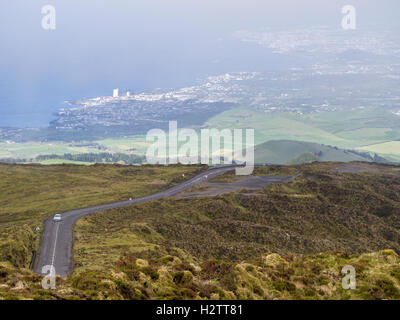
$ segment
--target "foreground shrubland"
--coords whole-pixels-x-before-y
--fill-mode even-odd
[[[313,163],[299,166],[270,166],[256,169],[254,175],[286,175],[301,174],[289,184],[273,185],[257,190],[242,190],[214,197],[194,198],[168,198],[94,214],[78,220],[74,232],[74,274],[66,279],[57,279],[56,290],[42,290],[41,278],[26,269],[28,259],[23,259],[34,247],[36,232],[26,222],[45,216],[66,202],[63,195],[72,201],[68,206],[78,206],[86,200],[76,192],[80,188],[92,193],[86,197],[94,202],[96,193],[112,198],[112,192],[122,189],[123,198],[130,194],[129,187],[134,187],[138,195],[180,182],[182,172],[194,173],[204,168],[192,167],[191,171],[179,166],[169,168],[147,167],[139,168],[120,166],[100,166],[100,171],[86,171],[82,168],[70,168],[63,174],[56,170],[41,178],[36,195],[25,191],[29,201],[20,203],[12,193],[3,194],[3,212],[7,207],[11,214],[0,215],[3,230],[0,265],[0,298],[5,299],[400,299],[400,176],[400,168],[386,165],[362,164]],[[347,265],[355,267],[357,286],[355,290],[343,290],[341,269]],[[238,181],[236,176],[229,174],[213,180],[224,183]],[[57,193],[57,182],[61,191],[68,181],[73,182],[70,187],[72,194]],[[45,179],[58,178],[50,183],[54,190],[44,191]],[[107,184],[95,186],[109,176],[109,183],[116,186],[108,191]],[[17,182],[17,190],[23,190],[25,183]],[[86,186],[77,180],[85,176]],[[80,175],[69,170],[83,170]],[[33,188],[33,178],[26,185]],[[10,182],[12,178],[10,173],[6,181]]]
[[[301,256],[297,255],[282,256],[272,253],[267,253],[252,261],[235,263],[213,260],[206,260],[199,263],[194,263],[181,257],[169,255],[153,260],[140,259],[130,256],[122,256],[110,270],[86,270],[65,279],[58,278],[56,290],[44,290],[41,286],[41,278],[29,271],[15,268],[8,264],[0,264],[0,299],[7,299],[400,299],[400,257],[390,249],[378,252],[351,256],[341,253],[327,253]],[[346,290],[342,289],[342,267],[350,264],[356,269],[356,290]]]

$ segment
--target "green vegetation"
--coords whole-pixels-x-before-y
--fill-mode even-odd
[[[284,164],[298,164],[307,163],[315,161],[334,161],[339,162],[362,161],[370,161],[385,162],[385,159],[374,158],[365,152],[363,153],[349,150],[345,150],[330,146],[314,143],[299,141],[280,140],[278,141],[271,141],[255,146],[255,163]]]
[[[113,210],[86,217],[78,221],[76,229],[75,255],[77,270],[110,268],[117,257],[126,254],[146,259],[159,257],[175,251],[183,252],[195,261],[207,259],[218,259],[231,262],[254,259],[265,252],[273,252],[284,255],[289,254],[309,254],[335,250],[351,253],[360,253],[385,249],[393,249],[400,253],[400,185],[398,168],[389,166],[364,164],[366,169],[358,174],[350,173],[339,173],[335,168],[342,165],[333,163],[317,163],[291,167],[274,167],[258,168],[255,173],[274,171],[279,175],[292,174],[299,171],[303,174],[287,185],[271,185],[262,190],[250,194],[246,191],[209,198],[187,199],[166,199]]]
[[[372,108],[357,108],[350,111],[320,112],[305,114],[299,114],[287,112],[272,113],[249,107],[230,109],[207,120],[201,127],[206,127],[222,129],[247,128],[254,128],[257,149],[256,161],[280,164],[286,164],[305,153],[311,153],[321,161],[373,161],[375,153],[392,162],[400,162],[400,147],[398,143],[400,139],[400,117],[395,116],[389,111]],[[79,133],[77,137],[63,136],[63,132],[54,132],[50,129],[42,129],[41,135],[50,130],[51,142],[28,142],[20,141],[38,141],[35,137],[36,131],[27,130],[31,134],[16,141],[0,141],[0,159],[25,159],[25,162],[33,162],[36,157],[46,155],[56,155],[61,157],[66,154],[74,155],[81,154],[97,154],[101,153],[133,155],[143,157],[149,144],[144,135],[122,136],[118,137],[100,138],[95,135],[84,136],[84,133]],[[309,162],[309,158],[299,162]],[[357,149],[359,152],[348,151]],[[56,140],[59,134],[61,139]],[[94,162],[103,162],[96,159]]]
[[[107,139],[95,141],[100,145],[104,146],[109,152],[116,153],[125,153],[134,152],[140,155],[144,155],[150,143],[146,142],[146,137],[142,135],[135,136],[122,138]]]
[[[372,157],[368,152],[360,152],[349,150],[345,150],[330,146],[326,146],[321,144],[301,141],[277,140],[279,141],[269,141],[256,146],[254,151],[255,155],[255,163],[289,164],[289,165],[307,163],[315,161],[334,161],[339,162],[364,161],[387,162],[386,160],[377,156]]]
[[[14,266],[28,267],[31,260],[32,252],[38,248],[38,243],[41,233],[36,227],[41,227],[44,219],[55,213],[100,204],[151,194],[166,188],[183,180],[182,173],[188,178],[198,172],[207,168],[206,166],[142,166],[102,165],[98,164],[90,166],[62,165],[51,166],[0,164],[0,261],[10,261]]]
[[[123,161],[127,164],[142,162],[146,149],[149,144],[145,142],[145,137],[141,136],[136,136],[117,139],[111,139],[85,142],[85,141],[67,143],[63,141],[41,142],[12,142],[0,141],[0,162],[45,163],[60,163],[59,161],[46,161],[59,159],[68,160],[61,163],[81,162],[111,162],[116,163],[119,161]]]
[[[390,141],[392,142],[387,142],[378,144],[370,145],[358,148],[358,150],[372,152],[380,154],[384,157],[393,161],[395,161],[400,162],[400,141]]]
[[[294,165],[306,163],[310,163],[314,162],[319,161],[319,158],[314,154],[310,152],[306,152],[304,153],[303,153],[291,160],[286,164],[290,165]]]
[[[90,162],[78,161],[69,160],[61,159],[46,159],[48,160],[43,160],[36,162],[42,165],[55,165],[66,164],[85,165],[92,165],[94,164]]]
[[[42,142],[44,143],[36,142],[16,143],[12,143],[0,142],[0,158],[30,159],[34,158],[39,155],[51,154],[62,155],[68,153],[73,154],[93,152],[98,152],[98,147],[89,145],[89,146],[76,145],[62,142]]]
[[[400,148],[398,144],[400,137],[400,117],[395,116],[390,111],[373,108],[357,108],[350,111],[320,112],[305,114],[282,112],[273,113],[249,107],[240,107],[223,112],[207,120],[201,127],[206,127],[222,129],[231,128],[254,128],[256,145],[276,141],[303,141],[317,144],[326,151],[322,161],[366,161],[368,154],[375,153],[391,161],[400,161]],[[74,133],[58,132],[52,129],[48,128],[40,131],[25,130],[22,138],[15,141],[0,141],[0,159],[8,158],[17,159],[33,159],[40,155],[84,154],[105,152],[113,154],[121,153],[126,154],[144,155],[149,144],[143,135],[112,137],[104,139],[90,134],[86,136],[84,132]],[[269,163],[286,163],[303,153],[308,152],[314,153],[318,157],[312,149],[318,149],[317,145],[300,148],[296,154],[284,152],[277,146],[268,149],[266,155],[261,155],[260,159],[266,158]],[[330,145],[343,149],[354,149],[365,152],[365,155],[351,153],[343,154],[343,150],[326,150]],[[46,138],[42,138],[40,142],[20,142],[24,141],[37,141],[36,134],[51,137],[51,142],[46,142]],[[104,131],[99,136],[104,137]]]
[[[29,271],[13,267],[9,264],[0,263],[0,299],[33,299],[37,300],[80,299],[242,299],[360,299],[400,299],[400,258],[393,250],[384,250],[378,252],[359,255],[350,255],[336,252],[311,255],[290,255],[282,256],[271,253],[265,253],[251,261],[233,263],[214,260],[205,260],[199,263],[194,263],[187,259],[171,255],[149,260],[141,259],[128,255],[122,256],[109,271],[89,271],[77,273],[66,279],[57,279],[56,290],[44,290],[41,286],[41,278]],[[356,271],[356,290],[343,290],[342,285],[343,275],[340,270],[347,265],[353,265]]]
[[[140,167],[116,165],[74,166],[1,165],[1,197],[2,211],[0,218],[2,233],[1,260],[8,260],[0,264],[0,299],[271,299],[400,299],[400,210],[400,168],[388,165],[364,163],[332,163],[327,162],[287,166],[267,166],[254,169],[254,176],[302,174],[289,184],[273,185],[251,192],[244,190],[216,197],[191,199],[172,198],[143,203],[91,215],[79,220],[76,225],[74,246],[75,270],[73,275],[65,279],[57,279],[57,290],[45,290],[41,288],[41,278],[26,269],[29,254],[34,248],[38,236],[33,228],[45,217],[66,206],[70,209],[97,203],[100,197],[104,202],[150,193],[182,180],[181,173],[185,172],[187,177],[206,167],[195,166],[146,166]],[[344,290],[341,285],[343,275],[341,270],[347,264],[356,268],[357,290]],[[225,174],[218,181],[229,182],[235,178],[232,174]]]
[[[257,176],[289,176],[294,175],[299,172],[300,167],[296,166],[276,165],[269,165],[267,166],[255,167],[252,175]]]
[[[236,108],[222,113],[210,119],[206,123],[208,127],[223,128],[255,128],[256,144],[260,144],[272,140],[290,140],[303,141],[335,146],[346,149],[351,149],[358,148],[380,143],[390,142],[400,139],[400,118],[393,115],[390,111],[372,108],[356,109],[350,111],[323,112],[307,114],[283,113],[270,113],[252,108]],[[394,152],[382,152],[386,154],[390,154]]]
[[[33,162],[41,162],[55,160],[64,160],[76,162],[97,163],[109,163],[132,164],[140,164],[145,161],[145,156],[138,156],[133,154],[129,154],[115,153],[114,154],[102,152],[103,153],[74,154],[76,155],[69,154],[65,154],[61,156],[57,155],[44,155],[36,157]]]
[[[110,153],[102,152],[100,153],[92,153],[70,154],[59,155],[55,154],[49,155],[39,155],[32,159],[18,159],[10,158],[0,159],[1,162],[6,163],[29,163],[52,164],[83,164],[108,163],[131,164],[141,164],[146,161],[144,156],[138,156],[134,154],[130,154],[116,153],[112,154]]]

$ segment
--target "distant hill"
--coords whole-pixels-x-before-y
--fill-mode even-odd
[[[379,162],[386,163],[386,159],[379,157],[373,157],[368,153],[364,153],[351,150],[346,150],[331,146],[316,143],[287,140],[275,140],[266,142],[255,147],[255,162],[258,163],[281,164],[296,164],[307,163],[317,161],[324,162],[328,161],[341,162],[361,161],[372,162]]]
[[[300,164],[311,163],[317,161],[319,161],[319,158],[314,154],[310,152],[305,152],[296,157],[288,162],[286,163],[289,165],[295,165]]]

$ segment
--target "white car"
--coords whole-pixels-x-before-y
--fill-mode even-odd
[[[63,220],[61,218],[61,214],[55,214],[53,218],[53,221],[57,221],[55,222],[60,221]]]

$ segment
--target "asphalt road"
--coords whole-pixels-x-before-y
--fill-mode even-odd
[[[131,200],[123,201],[60,213],[62,214],[62,220],[58,222],[53,221],[53,216],[45,221],[40,253],[35,270],[36,274],[48,274],[48,270],[42,271],[44,266],[53,266],[57,275],[65,277],[73,272],[73,238],[72,233],[75,222],[79,219],[90,214],[111,209],[129,206],[136,203],[140,203],[167,197],[174,196],[196,185],[203,183],[208,179],[218,176],[235,169],[237,167],[231,166],[229,167],[222,167],[211,169],[167,190],[159,192],[155,194]],[[299,174],[287,177],[269,177],[268,183],[287,183],[296,178]]]
[[[131,200],[123,201],[60,213],[62,216],[62,221],[58,222],[53,221],[53,216],[45,221],[40,253],[35,270],[36,274],[47,274],[49,271],[42,272],[44,266],[53,266],[57,275],[64,277],[73,272],[72,237],[73,226],[78,219],[90,214],[115,208],[125,207],[136,203],[140,203],[176,195],[183,191],[203,182],[208,178],[212,178],[218,176],[235,169],[235,167],[222,167],[211,169],[167,190],[151,195]]]

